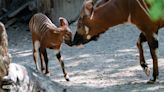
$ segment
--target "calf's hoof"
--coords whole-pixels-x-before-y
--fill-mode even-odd
[[[46,70],[44,69],[42,69],[42,73],[45,74],[46,74]]]
[[[63,76],[65,77],[66,81],[70,81],[69,76],[67,75]]]
[[[49,77],[50,76],[50,72],[46,72],[45,75]]]

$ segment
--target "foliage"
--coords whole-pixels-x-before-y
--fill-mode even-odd
[[[163,12],[164,6],[164,0],[146,0],[151,6],[149,13],[151,17],[152,21],[153,19],[154,21],[160,19],[158,18],[163,18],[164,16],[164,10]]]

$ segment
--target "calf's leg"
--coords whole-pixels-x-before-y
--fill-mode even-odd
[[[33,48],[33,56],[34,62],[36,66],[36,68],[40,73],[40,70],[38,62],[38,57],[39,51],[38,51],[40,47],[40,45],[39,41],[34,41]]]
[[[45,73],[48,77],[50,75],[48,65],[48,60],[47,53],[46,49],[43,49],[43,54],[45,63],[46,71],[45,69]]]
[[[65,70],[64,62],[62,57],[60,53],[60,52],[61,51],[57,52],[56,56],[61,65],[62,70],[65,78],[67,82],[68,80],[69,82],[69,77]]]
[[[45,67],[47,69],[46,63],[47,61],[48,63],[47,52],[46,54],[46,49],[42,48],[40,48],[39,51],[40,51],[40,55],[41,65],[41,69],[43,73],[47,73],[47,70],[45,70]]]

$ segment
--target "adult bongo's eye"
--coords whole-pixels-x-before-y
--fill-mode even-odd
[[[78,27],[79,29],[81,26],[79,22]]]

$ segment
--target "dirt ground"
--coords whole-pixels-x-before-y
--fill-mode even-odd
[[[164,90],[164,50],[164,30],[161,29],[159,32],[159,81],[154,84],[149,84],[145,83],[150,79],[144,73],[142,69],[139,64],[138,50],[136,46],[136,42],[138,38],[139,34],[138,29],[133,25],[127,24],[123,24],[109,29],[106,33],[102,34],[98,41],[86,44],[84,48],[70,47],[64,44],[63,45],[61,51],[64,58],[65,62],[66,69],[70,77],[70,82],[65,81],[61,68],[52,50],[48,50],[49,61],[49,65],[51,74],[50,78],[57,83],[64,86],[58,88],[65,92],[163,92]],[[32,55],[32,51],[31,34],[28,30],[27,25],[23,25],[19,23],[7,29],[8,36],[9,42],[9,51],[12,56],[12,62],[17,63],[35,68]],[[152,62],[151,58],[147,44],[144,44],[145,54],[146,60],[152,71]],[[75,32],[76,26],[74,23],[71,27],[74,34]]]

